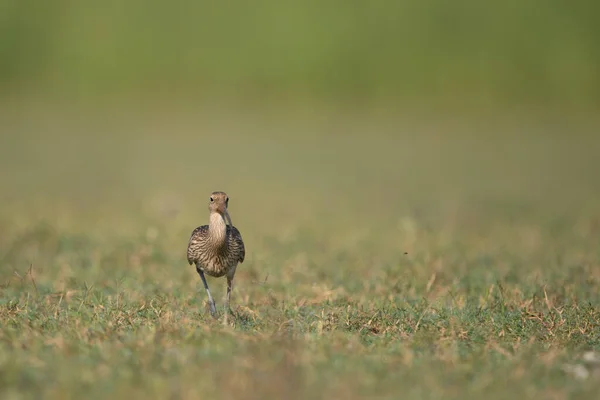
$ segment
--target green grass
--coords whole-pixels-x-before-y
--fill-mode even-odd
[[[598,380],[578,381],[562,372],[562,365],[577,359],[584,350],[600,350],[600,207],[598,121],[547,116],[480,119],[399,117],[388,114],[286,110],[213,112],[192,107],[141,113],[120,109],[91,110],[30,105],[3,107],[0,146],[0,393],[1,399],[136,398],[393,398],[420,399],[589,398],[600,389]],[[242,233],[247,247],[246,262],[239,267],[231,304],[237,316],[228,326],[209,317],[201,282],[184,257],[190,230],[207,221],[207,197],[215,189],[229,192],[231,217]],[[223,304],[225,280],[208,279],[219,307]]]

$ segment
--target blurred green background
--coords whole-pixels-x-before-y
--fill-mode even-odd
[[[148,1],[0,0],[0,393],[2,399],[126,398],[131,399],[399,398],[418,399],[592,398],[600,382],[574,380],[561,369],[585,350],[599,350],[600,236],[600,73],[600,3],[593,1],[443,1]],[[232,221],[242,231],[248,254],[238,270],[231,303],[238,318],[229,326],[206,315],[204,289],[184,255],[191,230],[207,221],[207,199],[214,189],[228,192]],[[220,307],[225,282],[209,278],[211,290]]]
[[[396,102],[429,104],[437,102],[498,105],[541,104],[569,107],[596,106],[600,100],[600,28],[597,22],[600,6],[591,0],[573,2],[536,0],[524,1],[425,0],[381,1],[286,1],[264,0],[250,2],[164,1],[33,1],[1,0],[0,5],[0,88],[3,93],[27,90],[91,97],[100,95],[135,94],[170,96],[177,94],[202,98],[240,98],[249,101],[309,101],[316,98],[339,102]]]

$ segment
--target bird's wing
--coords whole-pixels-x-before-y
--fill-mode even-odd
[[[187,250],[187,259],[190,266],[194,261],[194,251],[196,246],[194,246],[199,240],[201,236],[205,235],[208,231],[208,225],[200,226],[193,230],[190,237]]]
[[[245,249],[244,242],[243,242],[241,234],[237,228],[233,226],[231,226],[231,230],[233,235],[234,240],[236,241],[238,246],[240,247],[240,251],[239,262],[242,264],[245,258]]]

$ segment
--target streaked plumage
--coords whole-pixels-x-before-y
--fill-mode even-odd
[[[209,225],[200,226],[193,231],[190,237],[187,250],[187,258],[190,265],[194,263],[197,271],[202,280],[208,296],[211,314],[215,316],[216,308],[205,278],[204,273],[214,277],[227,276],[227,286],[226,309],[229,310],[229,303],[234,277],[238,263],[243,263],[245,256],[245,247],[239,230],[233,226],[227,208],[229,199],[225,192],[213,192],[210,198],[209,206],[210,216]],[[226,220],[230,223],[227,226]]]
[[[226,235],[220,244],[214,237],[210,235],[209,225],[204,225],[195,229],[192,233],[189,243],[187,253],[187,258],[190,265],[194,263],[207,274],[213,277],[221,277],[237,267],[237,264],[244,262],[245,252],[244,244],[240,232],[236,227],[226,226]]]

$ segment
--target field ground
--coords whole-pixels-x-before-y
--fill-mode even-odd
[[[575,362],[585,350],[600,350],[600,141],[598,121],[553,116],[481,119],[439,117],[407,118],[386,114],[334,111],[210,112],[191,109],[143,113],[17,106],[1,111],[0,166],[0,395],[2,399],[130,398],[191,399],[339,398],[416,399],[545,399],[590,398],[600,390],[600,379],[577,380],[563,371],[563,364]],[[191,229],[207,222],[207,196],[213,190],[228,191],[233,222],[241,230],[247,247],[246,262],[239,267],[231,304],[237,316],[229,326],[210,318],[200,280],[184,256]],[[225,280],[208,279],[219,306],[223,304]]]

